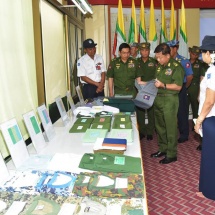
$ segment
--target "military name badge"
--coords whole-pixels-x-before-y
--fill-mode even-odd
[[[116,64],[116,68],[119,69],[120,68],[120,64]]]
[[[195,64],[194,67],[195,68],[199,68],[199,64]]]
[[[171,68],[169,68],[165,71],[165,75],[169,75],[168,76],[172,74],[172,72]]]
[[[155,64],[151,62],[147,65],[150,67],[153,67],[154,65]]]
[[[128,64],[128,68],[133,68],[134,66],[134,64],[132,60],[130,60]]]

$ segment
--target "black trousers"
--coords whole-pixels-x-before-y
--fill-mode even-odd
[[[87,99],[91,98],[92,99],[100,96],[104,96],[104,89],[102,92],[98,93],[96,93],[97,86],[89,84],[83,84],[83,89],[82,87],[83,91],[83,94],[84,100]]]
[[[189,135],[189,127],[188,114],[189,116],[188,106],[187,93],[186,86],[187,85],[183,84],[182,88],[179,94],[179,101],[178,118],[178,127],[180,134],[180,138],[185,139],[187,139]]]

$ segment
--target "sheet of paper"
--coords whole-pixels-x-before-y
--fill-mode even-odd
[[[14,163],[17,169],[24,161],[26,161],[29,157],[29,156],[26,145],[23,139],[21,132],[17,123],[16,119],[15,118],[1,124],[0,127],[2,131],[3,136],[7,145]]]
[[[107,210],[106,214],[109,215],[121,215],[121,205],[119,204],[109,204],[107,208]]]
[[[71,215],[75,212],[76,206],[76,204],[66,203],[64,203],[61,208],[61,209],[58,214],[59,215],[64,215],[69,214],[67,215],[71,214]]]
[[[66,171],[74,173],[80,173],[81,169],[79,168],[78,167],[82,157],[82,155],[80,155],[69,153],[56,153],[51,160],[47,168],[48,168],[48,170],[62,171]],[[89,170],[88,172],[90,172]]]
[[[203,132],[201,127],[199,130],[199,133],[202,138],[203,136]],[[196,124],[197,119],[193,119],[194,123]]]
[[[70,121],[69,117],[68,116],[62,100],[60,96],[59,95],[56,99],[55,97],[55,101],[57,105],[58,109],[60,113],[60,115],[64,125],[67,125]]]
[[[115,189],[119,189],[128,188],[128,179],[126,178],[116,178]]]
[[[8,210],[4,215],[17,215],[22,211],[25,206],[26,202],[16,201],[14,201]]]
[[[0,152],[0,185],[2,185],[2,183],[3,183],[8,179],[9,175],[9,173],[3,158]]]
[[[41,130],[37,119],[33,110],[23,115],[23,118],[29,134],[31,138],[33,144],[35,148],[38,153],[45,147],[47,146],[46,142],[45,142],[43,134]]]
[[[46,107],[44,103],[43,105],[42,105],[37,108],[39,116],[45,131],[47,137],[49,141],[54,138],[55,134],[55,131],[50,118]]]

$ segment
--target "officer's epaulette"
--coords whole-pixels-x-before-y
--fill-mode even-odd
[[[173,62],[173,65],[176,67],[180,64],[176,62]]]
[[[114,58],[110,61],[114,61],[118,58]]]

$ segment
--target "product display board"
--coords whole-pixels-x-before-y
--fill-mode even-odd
[[[55,135],[55,131],[50,118],[46,107],[44,103],[43,105],[42,105],[37,108],[40,119],[42,123],[43,127],[45,131],[46,136],[49,142]]]
[[[65,109],[64,105],[60,96],[59,96],[55,98],[55,101],[57,105],[58,109],[60,113],[60,115],[64,125],[67,125],[70,121],[70,120]]]
[[[1,175],[0,180],[0,185],[9,177],[9,173],[7,169],[6,165],[2,156],[0,152],[0,177]]]
[[[67,91],[66,95],[67,97],[67,99],[70,105],[72,113],[73,113],[73,112],[75,109],[76,108],[73,100],[71,95],[70,91]]]
[[[77,86],[76,89],[76,91],[78,95],[79,100],[81,104],[81,105],[85,105],[85,103],[82,92],[80,86]]]
[[[29,134],[31,138],[33,144],[38,154],[46,145],[46,142],[45,142],[43,134],[40,127],[37,119],[33,110],[25,114],[23,114],[23,118]]]
[[[6,143],[9,150],[15,166],[17,168],[25,161],[29,158],[29,155],[27,150],[26,145],[24,141],[19,127],[15,118],[12,119],[1,124],[0,125],[1,130]]]

